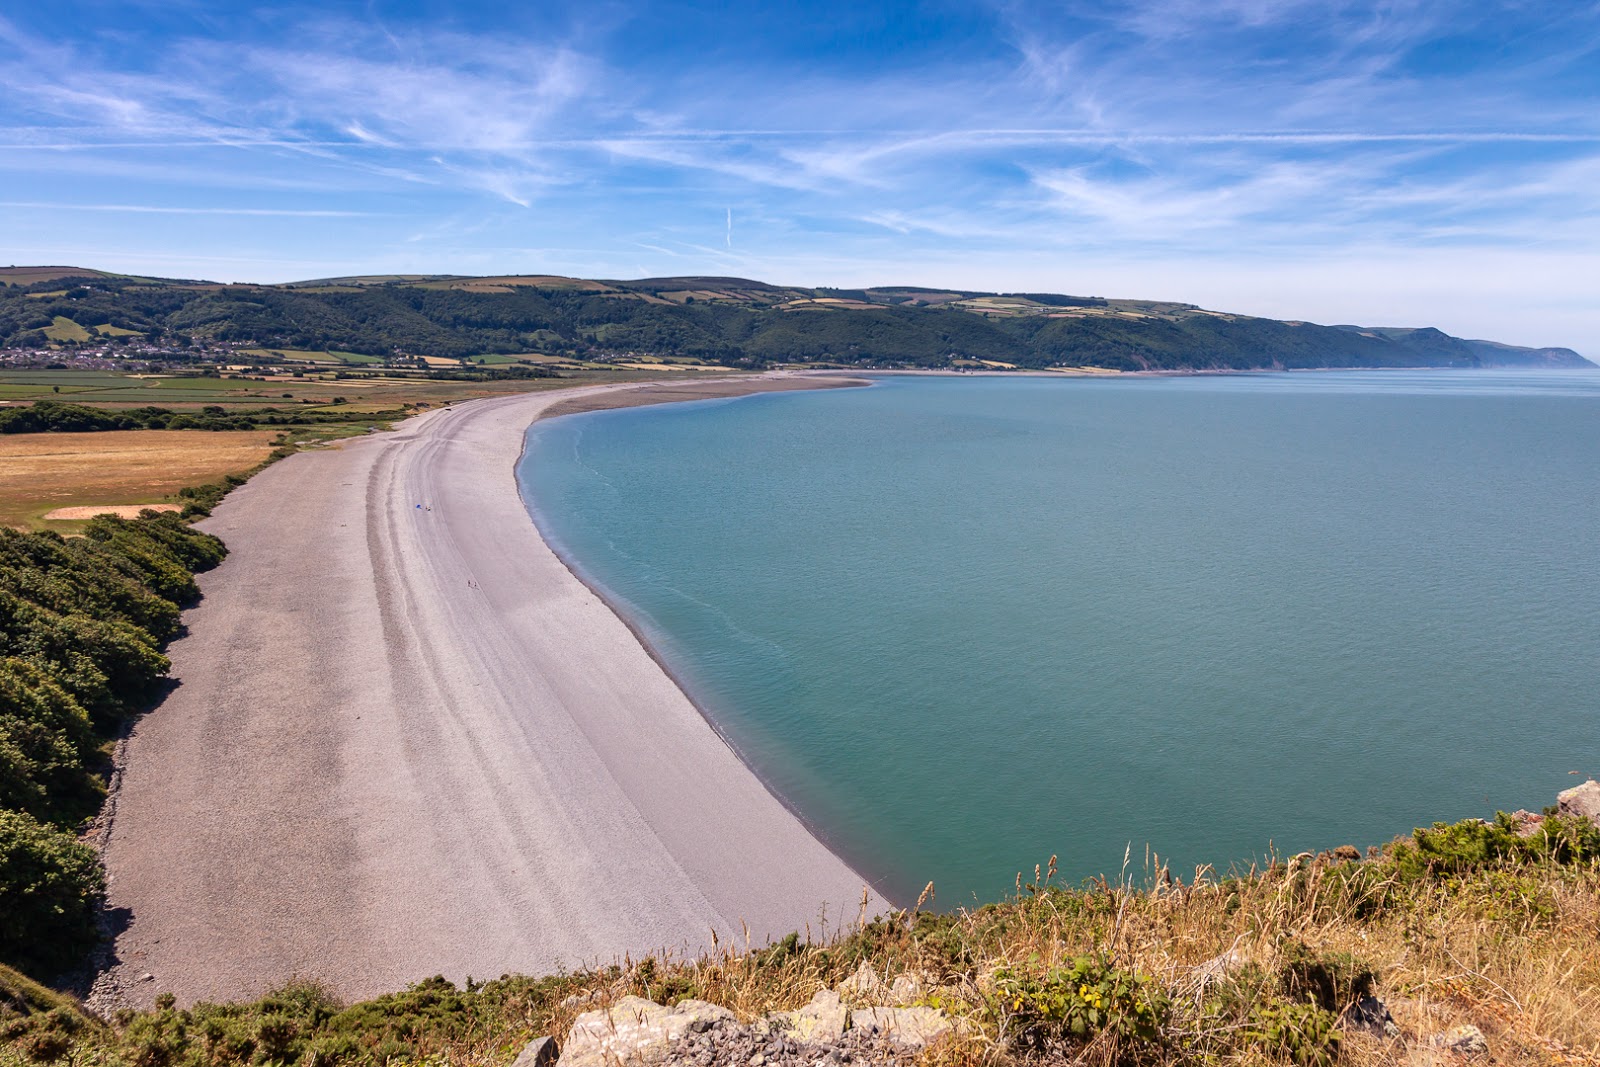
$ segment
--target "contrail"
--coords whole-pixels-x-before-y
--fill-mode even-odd
[[[732,245],[732,223],[731,206],[727,210],[726,239],[726,246],[731,249]]]

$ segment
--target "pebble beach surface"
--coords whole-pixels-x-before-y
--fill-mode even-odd
[[[731,381],[595,388],[484,400],[427,413],[389,432],[281,460],[232,494],[202,526],[228,542],[228,561],[200,579],[204,600],[183,616],[188,633],[170,647],[177,688],[139,723],[127,744],[104,851],[118,933],[114,959],[95,989],[104,1003],[146,1006],[168,991],[184,1002],[251,997],[293,978],[320,979],[345,998],[372,996],[440,972],[453,980],[574,968],[656,950],[696,954],[712,944],[752,942],[857,919],[864,880],[830,852],[741,762],[627,627],[542,541],[517,493],[514,471],[527,425],[551,412],[847,382],[755,376]],[[868,889],[869,915],[887,905]]]

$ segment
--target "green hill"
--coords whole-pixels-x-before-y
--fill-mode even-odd
[[[497,353],[547,352],[594,358],[642,355],[692,358],[749,368],[788,363],[934,368],[1002,364],[1028,369],[1091,367],[1121,370],[1302,369],[1344,367],[1579,367],[1592,365],[1568,348],[1533,349],[1452,337],[1437,330],[1320,325],[1217,312],[1190,304],[1039,293],[996,293],[903,286],[845,289],[780,286],[742,278],[689,276],[628,280],[593,280],[548,276],[376,275],[262,285],[137,278],[67,267],[0,270],[0,346],[18,347],[83,342],[61,325],[94,323],[101,334],[312,350],[338,349],[375,356],[463,357]]]

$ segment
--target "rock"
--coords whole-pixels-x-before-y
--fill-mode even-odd
[[[543,1036],[529,1042],[513,1062],[512,1067],[551,1067],[560,1056],[559,1048],[552,1037]]]
[[[852,1012],[852,1028],[867,1034],[880,1035],[897,1045],[908,1048],[920,1048],[952,1032],[954,1026],[941,1010],[929,1007],[871,1007]]]
[[[652,1067],[665,1061],[671,1053],[673,1045],[688,1034],[701,1032],[720,1022],[735,1022],[735,1016],[726,1009],[703,1001],[685,1000],[672,1009],[635,996],[626,996],[610,1008],[583,1013],[575,1022],[562,1049],[561,1067]]]
[[[1454,1028],[1443,1033],[1433,1035],[1428,1041],[1432,1047],[1467,1056],[1481,1055],[1488,1052],[1488,1043],[1482,1032],[1475,1026],[1468,1025]]]
[[[1246,961],[1244,955],[1236,949],[1231,949],[1198,965],[1191,970],[1188,983],[1197,993],[1202,993],[1215,983],[1238,970]]]
[[[820,1043],[837,1041],[848,1027],[849,1017],[838,993],[822,989],[815,995],[811,1002],[797,1011],[774,1013],[767,1018],[770,1027],[792,1040],[803,1043]]]
[[[919,976],[907,973],[896,977],[889,989],[888,999],[890,1004],[902,1007],[914,1005],[927,996],[927,983]]]
[[[1383,1039],[1392,1039],[1400,1036],[1400,1031],[1388,1009],[1379,998],[1364,995],[1347,1009],[1341,1021],[1347,1029],[1364,1032]]]
[[[880,997],[886,990],[882,979],[867,961],[863,960],[855,974],[841,983],[836,991],[844,998],[857,1001],[868,1001]]]
[[[1530,837],[1539,830],[1544,820],[1544,815],[1522,810],[1518,810],[1510,815],[1514,830],[1519,837],[1525,838]]]
[[[1582,816],[1600,825],[1600,781],[1590,779],[1582,784],[1559,793],[1557,799],[1558,810],[1563,816]]]

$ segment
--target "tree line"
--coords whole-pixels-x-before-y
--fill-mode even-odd
[[[122,410],[109,410],[42,399],[28,406],[0,410],[0,434],[59,432],[90,432],[139,429],[195,429],[215,431],[251,430],[264,427],[297,426],[380,419],[401,413],[399,408],[392,412],[349,413],[336,411],[299,412],[272,408],[228,411],[219,405],[209,405],[196,412],[181,412],[154,406]]]

